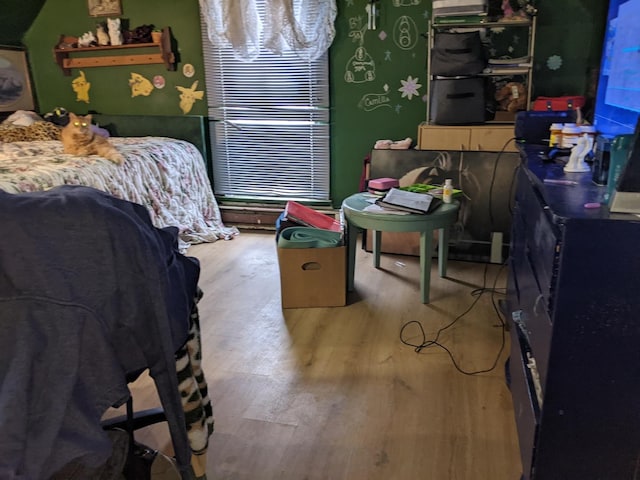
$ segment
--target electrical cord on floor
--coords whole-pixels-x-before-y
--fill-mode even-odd
[[[496,284],[502,270],[508,262],[504,262],[496,274],[492,288],[486,288],[487,278],[488,264],[485,264],[483,276],[483,286],[471,291],[471,295],[476,297],[469,307],[448,324],[440,328],[435,334],[435,338],[431,340],[427,340],[425,331],[422,325],[419,321],[413,320],[408,322],[403,325],[400,331],[400,341],[404,344],[413,347],[415,352],[419,353],[426,348],[433,347],[437,347],[445,351],[449,356],[456,370],[465,375],[475,375],[489,372],[494,370],[504,350],[506,339],[505,333],[506,329],[506,325],[499,308],[495,300],[495,294],[504,294],[503,289],[497,289]],[[439,340],[442,333],[446,330],[452,327],[461,319],[471,311],[484,293],[491,293],[491,299],[494,310],[500,322],[501,338],[501,344],[498,352],[490,368],[473,371],[466,371],[459,366],[452,352],[443,344]],[[404,339],[403,335],[406,328],[413,324],[417,325],[421,332],[423,341],[419,344],[414,344]]]
[[[506,342],[506,324],[495,298],[495,294],[506,295],[506,289],[500,289],[496,288],[497,281],[503,269],[508,264],[508,258],[501,266],[496,275],[492,289],[487,287],[487,278],[488,264],[485,264],[482,287],[472,290],[470,294],[475,298],[469,307],[448,324],[438,330],[433,340],[427,340],[425,331],[421,323],[415,320],[407,322],[400,330],[400,339],[403,344],[413,347],[417,354],[426,348],[437,347],[445,351],[449,356],[455,368],[461,373],[467,375],[476,375],[494,370],[504,350]],[[453,326],[472,310],[484,293],[490,293],[493,308],[500,322],[501,338],[501,345],[493,363],[489,368],[473,371],[466,371],[460,367],[451,351],[443,344],[439,340],[442,333]],[[499,161],[509,144],[517,139],[513,137],[506,141],[497,155],[493,168],[489,189],[489,219],[492,231],[494,226],[493,205],[493,190],[496,178]],[[422,343],[414,344],[404,339],[403,335],[406,328],[414,324],[418,326],[422,336]],[[512,195],[517,173],[521,165],[521,162],[514,170],[509,189],[509,199],[510,201]],[[509,201],[509,211],[512,215],[512,205]]]

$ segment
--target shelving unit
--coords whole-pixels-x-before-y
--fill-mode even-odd
[[[427,86],[427,98],[429,99],[427,111],[427,124],[432,125],[430,110],[432,85],[434,79],[430,72],[432,50],[434,46],[434,41],[435,33],[441,31],[448,31],[454,29],[475,29],[480,28],[489,30],[493,28],[527,28],[527,55],[530,59],[532,65],[534,55],[536,24],[536,16],[531,18],[517,21],[490,21],[473,23],[465,22],[439,22],[432,19],[430,23],[430,29],[427,65],[429,72]],[[474,76],[479,77],[513,77],[524,78],[526,82],[527,100],[527,109],[529,109],[531,100],[532,88],[532,66],[514,69],[507,74],[503,73],[481,73]],[[496,120],[488,123],[513,123],[513,120]]]
[[[60,48],[64,36],[60,36],[60,40],[54,50],[55,60],[66,76],[71,75],[72,68],[85,68],[129,65],[164,64],[167,70],[172,71],[176,70],[175,57],[171,45],[171,32],[169,27],[165,27],[162,32],[162,40],[158,43],[144,43],[87,47]],[[107,52],[117,52],[122,54],[108,55]]]

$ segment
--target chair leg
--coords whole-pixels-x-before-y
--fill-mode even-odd
[[[135,441],[134,436],[134,429],[135,431],[134,422],[133,399],[130,395],[126,403],[126,418],[125,422],[126,426],[126,430],[129,435],[130,445],[134,445]]]

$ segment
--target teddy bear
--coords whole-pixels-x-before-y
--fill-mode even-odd
[[[523,84],[519,82],[509,82],[495,92],[495,99],[498,103],[500,110],[506,111],[514,113],[520,110],[526,109],[527,101],[527,93]]]

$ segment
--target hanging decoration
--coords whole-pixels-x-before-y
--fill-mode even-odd
[[[153,84],[156,89],[161,89],[165,87],[166,82],[164,76],[160,75],[155,75],[153,78]]]
[[[193,65],[189,63],[187,63],[183,65],[182,71],[183,75],[187,78],[189,78],[193,77],[195,73],[195,69]]]

